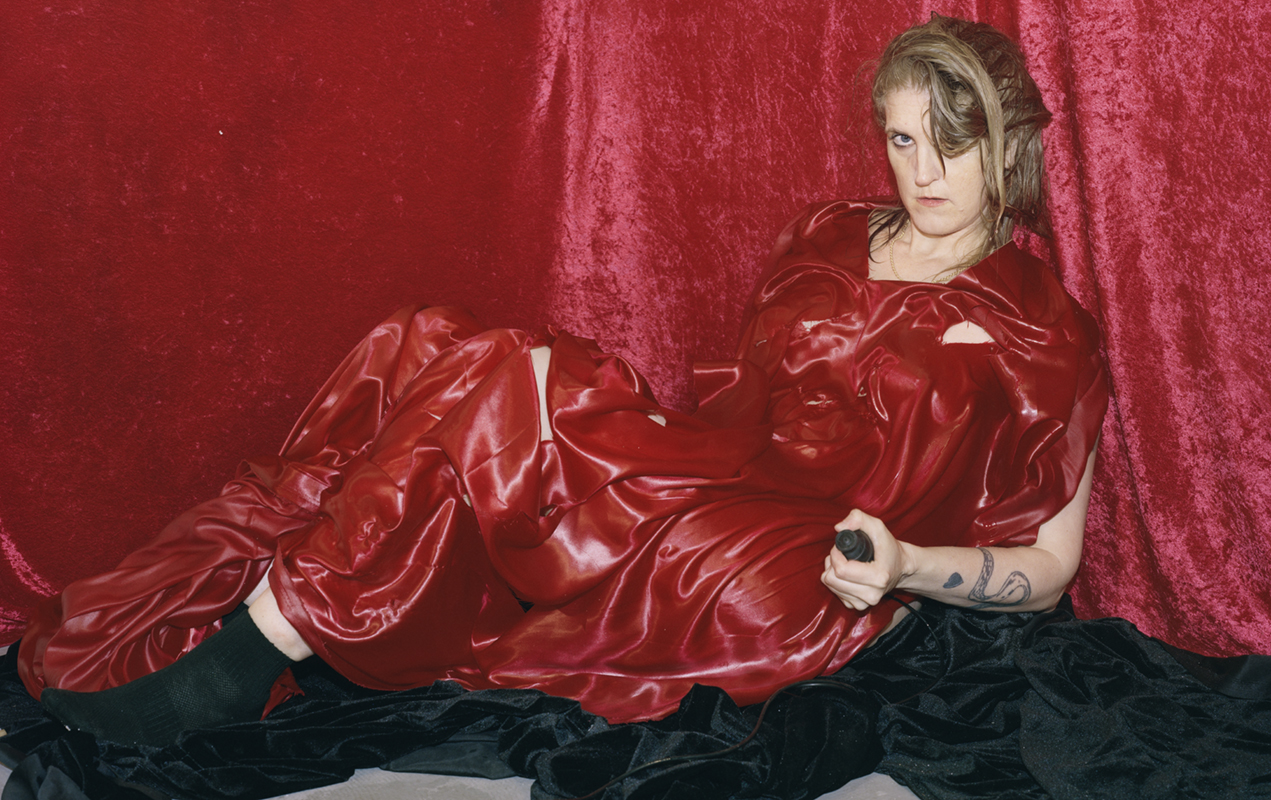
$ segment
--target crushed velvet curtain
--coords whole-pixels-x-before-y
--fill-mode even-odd
[[[888,192],[880,139],[869,130],[861,65],[899,31],[935,11],[990,21],[1020,41],[1056,119],[1047,134],[1055,239],[1028,238],[1102,324],[1114,395],[1103,433],[1083,567],[1072,593],[1080,614],[1125,616],[1149,633],[1209,655],[1271,650],[1268,517],[1271,507],[1267,194],[1271,144],[1263,103],[1271,93],[1271,2],[992,0],[953,2],[829,0],[379,0],[177,0],[6,0],[0,7],[0,644],[18,639],[32,604],[76,578],[107,568],[183,508],[217,491],[243,457],[276,449],[311,393],[365,331],[408,301],[468,306],[492,326],[559,325],[630,357],[671,407],[692,408],[691,359],[727,357],[760,262],[783,223],[811,200]]]

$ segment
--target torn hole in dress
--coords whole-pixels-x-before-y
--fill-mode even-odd
[[[993,338],[980,326],[969,321],[965,321],[951,326],[944,332],[941,341],[945,344],[966,343],[970,344],[991,343]]]
[[[545,442],[554,440],[550,422],[550,415],[547,403],[547,377],[550,365],[551,351],[548,346],[538,346],[530,350],[531,361],[536,385],[536,392],[538,401],[540,441]]]

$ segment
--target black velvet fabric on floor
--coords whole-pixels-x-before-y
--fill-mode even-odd
[[[813,798],[873,770],[887,773],[923,798],[970,800],[1114,797],[1137,798],[1200,798],[1271,797],[1271,700],[1230,698],[1207,688],[1161,646],[1121,620],[1078,621],[1065,609],[1045,614],[998,615],[930,605],[836,675],[837,687],[809,686],[780,694],[767,710],[753,740],[714,758],[664,762],[625,778],[599,795],[606,798]],[[286,704],[264,722],[189,733],[175,746],[159,750],[125,748],[64,731],[46,719],[17,683],[10,659],[0,673],[0,725],[11,732],[0,742],[26,755],[3,792],[3,800],[34,798],[265,797],[338,782],[365,766],[499,777],[514,774],[535,778],[534,800],[583,796],[633,767],[666,757],[718,752],[747,738],[762,708],[739,708],[717,689],[697,686],[673,716],[659,722],[612,726],[567,700],[518,690],[466,692],[451,684],[389,695],[354,688],[315,661],[297,671],[307,696]]]

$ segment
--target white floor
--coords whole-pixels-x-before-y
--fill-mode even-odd
[[[372,769],[358,771],[348,782],[287,795],[287,800],[524,800],[529,797],[532,780],[516,777],[499,780],[395,773]],[[824,800],[918,800],[916,795],[886,776],[871,774],[858,779],[836,791],[823,796]],[[11,771],[0,765],[0,787],[7,781]]]
[[[480,779],[398,774],[375,770],[360,770],[351,780],[339,785],[288,795],[288,800],[524,800],[529,797],[531,780],[517,777],[494,781]],[[863,777],[826,796],[824,800],[917,800],[916,795],[885,776],[875,774]]]
[[[371,769],[358,771],[348,782],[287,795],[287,800],[526,800],[530,793],[531,779],[516,777],[499,780],[395,773]],[[886,776],[873,774],[858,779],[836,791],[823,796],[824,800],[918,800],[916,795]],[[7,781],[11,770],[0,766],[0,787]]]

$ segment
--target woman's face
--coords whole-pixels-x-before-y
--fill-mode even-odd
[[[891,92],[885,99],[885,130],[888,156],[902,202],[916,231],[927,238],[940,238],[953,244],[968,236],[980,236],[984,231],[982,213],[988,202],[979,149],[975,147],[956,157],[942,159],[928,135],[929,96],[924,90],[907,88]]]

